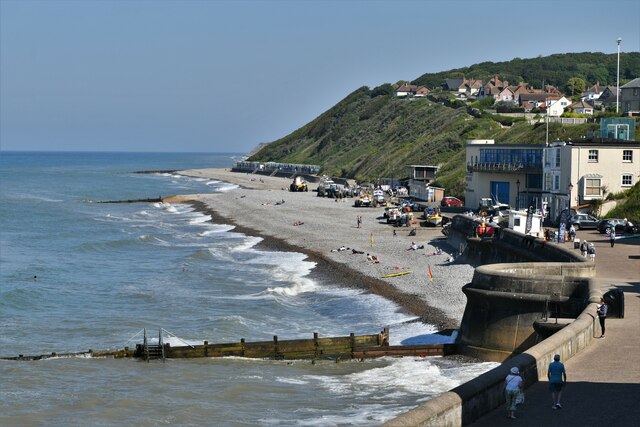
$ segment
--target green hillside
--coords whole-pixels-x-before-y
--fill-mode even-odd
[[[250,157],[250,161],[271,161],[322,165],[325,174],[374,181],[380,177],[402,178],[407,176],[407,164],[439,165],[438,185],[446,188],[448,194],[464,196],[465,143],[469,139],[495,139],[497,143],[544,143],[546,136],[545,124],[531,125],[525,122],[479,112],[458,101],[450,102],[445,95],[426,98],[401,99],[393,97],[393,85],[386,84],[373,89],[362,87],[350,94],[336,105],[293,133],[266,145]],[[568,126],[549,124],[549,139],[575,140],[587,136],[589,131],[599,129],[597,124]],[[414,82],[442,81],[457,69],[450,72],[422,76]],[[630,55],[636,62],[630,73],[640,76],[640,55]],[[598,54],[566,54],[567,68],[576,62],[572,58]],[[481,67],[489,73],[498,64],[484,63],[468,68]],[[545,58],[530,60],[516,60],[509,62],[516,64],[526,61],[537,61]],[[559,62],[558,55],[553,55],[551,63]]]

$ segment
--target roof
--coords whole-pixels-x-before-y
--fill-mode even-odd
[[[521,93],[520,96],[520,102],[531,101],[541,101],[554,100],[558,100],[562,97],[556,94],[546,93]]]
[[[639,77],[622,86],[621,85],[621,89],[635,88],[640,88],[640,77]]]
[[[450,89],[455,89],[459,87],[463,82],[465,80],[461,79],[445,79],[445,85]]]
[[[570,108],[575,108],[573,109],[580,108],[588,108],[592,109],[593,108],[591,104],[588,103],[583,101],[578,101],[580,102],[576,102],[570,105]]]

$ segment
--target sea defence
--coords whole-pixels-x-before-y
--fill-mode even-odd
[[[472,281],[462,289],[468,300],[460,327],[458,352],[486,360],[508,362],[432,399],[415,409],[388,421],[384,426],[459,426],[469,424],[504,402],[503,382],[511,367],[517,366],[523,374],[527,386],[545,377],[548,364],[552,362],[554,354],[560,354],[563,361],[567,360],[590,344],[594,336],[596,304],[602,295],[595,280],[595,264],[561,246],[505,229],[499,229],[489,237],[477,236],[478,221],[465,216],[455,216],[448,234],[449,241],[467,261],[477,265]]]

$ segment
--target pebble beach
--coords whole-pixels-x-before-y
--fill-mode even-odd
[[[391,300],[408,312],[441,329],[457,329],[467,300],[460,288],[471,281],[474,270],[472,266],[450,261],[456,250],[449,246],[439,227],[420,227],[419,221],[409,227],[397,228],[387,224],[383,216],[383,208],[353,207],[353,197],[336,201],[330,198],[319,197],[312,191],[317,186],[310,182],[308,192],[288,192],[291,179],[232,172],[227,169],[195,169],[178,172],[182,175],[222,181],[238,186],[222,194],[197,194],[162,198],[166,203],[190,203],[199,210],[211,215],[213,222],[233,224],[236,231],[263,238],[261,244],[271,249],[302,252],[318,265],[312,274],[325,275],[341,285],[362,288]],[[385,278],[381,276],[407,271],[411,273]],[[409,251],[413,241],[424,248]],[[379,263],[369,261],[367,254],[378,257]],[[416,236],[409,235],[412,228],[416,228]],[[357,221],[358,215],[363,219],[359,228]]]

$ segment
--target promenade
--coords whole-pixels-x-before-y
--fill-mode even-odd
[[[636,398],[640,393],[640,238],[617,240],[613,249],[608,239],[594,231],[579,231],[577,237],[594,243],[597,251],[596,258],[597,278],[600,282],[603,293],[611,289],[621,289],[625,296],[625,319],[608,318],[606,324],[606,338],[595,340],[588,348],[564,363],[567,371],[568,382],[563,392],[562,401],[563,409],[553,411],[551,397],[546,380],[537,382],[526,390],[526,403],[516,411],[516,420],[507,419],[504,405],[484,416],[472,425],[482,427],[506,425],[537,426],[640,426],[640,404]],[[598,324],[596,336],[600,335],[600,328]]]

